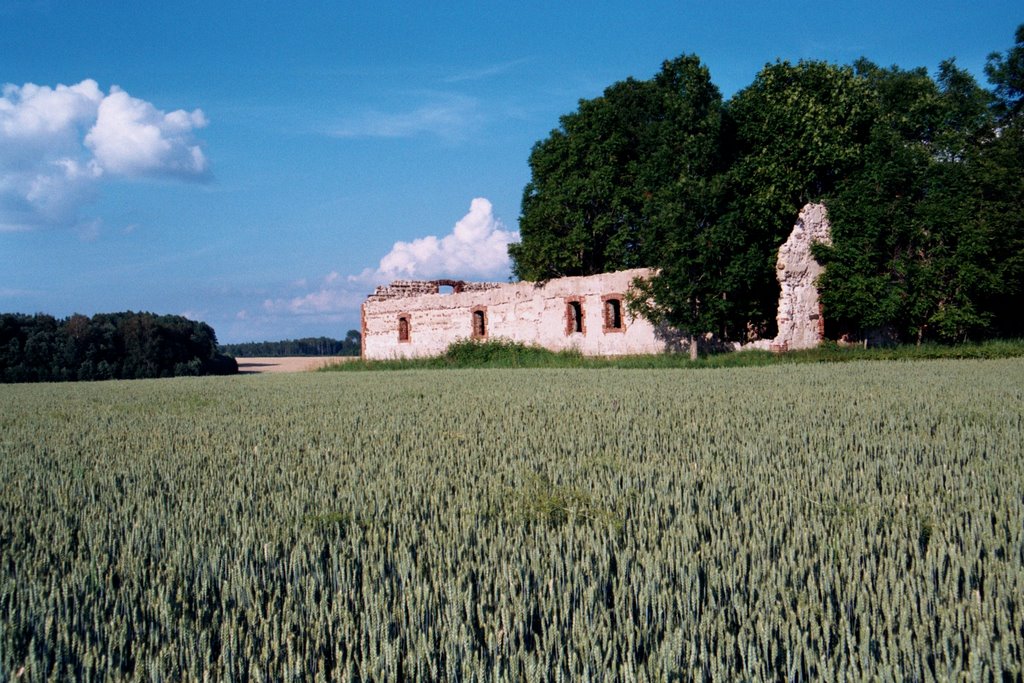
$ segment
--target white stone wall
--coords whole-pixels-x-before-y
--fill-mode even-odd
[[[816,281],[825,269],[812,257],[811,248],[814,243],[831,244],[830,229],[825,206],[821,204],[809,204],[803,207],[788,239],[780,248],[777,264],[777,275],[780,285],[780,298],[777,316],[778,334],[775,341],[789,350],[812,348],[818,346],[823,338],[823,325]]]
[[[824,338],[824,326],[816,281],[825,269],[814,258],[811,252],[812,245],[816,243],[831,244],[830,229],[826,207],[822,204],[808,204],[803,207],[787,240],[779,249],[776,267],[780,290],[777,318],[778,333],[774,340],[761,340],[748,344],[743,348],[758,348],[779,351],[806,349],[818,346]]]
[[[633,280],[651,274],[646,268],[598,275],[555,279],[542,284],[527,282],[497,285],[489,284],[487,289],[446,294],[422,294],[403,296],[371,297],[363,305],[363,355],[367,360],[441,355],[451,342],[473,336],[473,310],[478,309],[485,311],[488,339],[502,338],[555,350],[576,349],[586,355],[613,355],[658,353],[666,350],[666,342],[648,321],[629,315],[624,298]],[[606,329],[603,299],[616,294],[621,300],[621,330]],[[579,301],[583,312],[583,332],[570,331],[567,310],[569,299]],[[409,341],[399,341],[399,317],[407,317],[409,324]]]
[[[399,281],[378,289],[363,305],[363,355],[367,360],[441,355],[452,342],[473,336],[473,311],[479,309],[485,311],[488,340],[500,338],[537,345],[553,350],[576,349],[586,355],[647,354],[685,350],[684,337],[672,331],[656,330],[647,320],[632,317],[626,309],[625,296],[635,278],[651,275],[650,269],[637,269],[597,275],[555,279],[542,284],[526,282],[512,284],[451,281]],[[777,317],[778,334],[775,338],[755,341],[738,348],[781,351],[813,348],[822,341],[824,329],[816,283],[824,268],[810,254],[813,243],[830,244],[830,228],[824,204],[809,204],[803,207],[787,241],[780,247],[777,264],[780,293]],[[605,327],[604,299],[613,294],[621,299],[622,329],[612,330]],[[570,331],[567,315],[568,300],[579,301],[583,312],[583,332]],[[408,319],[409,341],[399,340],[399,317]],[[436,293],[443,284],[460,290],[450,294]]]

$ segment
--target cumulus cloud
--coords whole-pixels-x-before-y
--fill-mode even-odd
[[[508,244],[519,241],[519,232],[507,230],[502,222],[494,216],[491,202],[484,198],[474,198],[471,203],[469,212],[457,222],[450,233],[441,237],[430,235],[408,242],[400,241],[395,243],[390,252],[381,259],[376,274],[378,279],[484,278],[507,277],[509,270]]]
[[[80,209],[95,198],[102,180],[107,177],[136,178],[163,176],[200,180],[208,174],[208,163],[193,132],[207,124],[202,110],[163,112],[150,103],[133,97],[115,85],[105,94],[95,80],[88,79],[74,85],[4,85],[0,95],[0,231],[24,230],[51,225],[76,226]]]
[[[12,84],[4,84],[0,98],[0,134],[7,139],[41,142],[47,145],[57,136],[67,143],[75,129],[94,117],[103,95],[95,81],[88,79],[72,86],[59,85],[55,88],[28,83],[20,87]]]
[[[84,143],[93,153],[100,167],[109,172],[125,176],[168,175],[191,177],[203,175],[207,170],[207,162],[199,145],[193,141],[192,131],[207,126],[205,115],[198,109],[188,113],[182,110],[165,113],[155,108],[151,103],[132,97],[115,86],[99,104],[96,122],[85,138]]]
[[[262,307],[264,314],[315,315],[334,314],[355,311],[375,285],[398,279],[458,279],[503,280],[510,274],[510,263],[507,251],[508,244],[519,240],[519,232],[508,230],[494,214],[491,202],[484,198],[472,199],[469,212],[456,223],[450,232],[440,237],[431,235],[408,241],[398,241],[380,261],[377,269],[368,268],[358,274],[342,277],[335,271],[323,277],[316,289],[300,296],[269,298],[264,301]]]
[[[262,310],[265,315],[323,315],[358,309],[366,295],[365,284],[354,282],[352,278],[343,278],[337,271],[332,271],[313,285],[314,290],[300,295],[265,299],[262,303]],[[310,288],[305,277],[292,283],[294,287],[305,289]]]

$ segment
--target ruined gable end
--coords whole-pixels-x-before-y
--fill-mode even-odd
[[[817,347],[824,340],[824,321],[816,282],[825,269],[813,256],[811,250],[814,244],[831,244],[831,231],[826,208],[823,204],[807,204],[802,208],[791,232],[784,244],[779,248],[776,266],[776,273],[780,288],[777,322],[778,333],[774,339],[757,341],[742,347],[768,349],[779,352]]]

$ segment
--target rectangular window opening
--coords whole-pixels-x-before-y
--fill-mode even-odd
[[[487,336],[486,318],[485,310],[474,310],[472,314],[473,331],[472,336],[476,338],[483,338]]]
[[[583,314],[582,303],[579,301],[570,301],[568,304],[567,315],[568,313],[568,331],[570,334],[575,333],[583,333],[584,329],[583,324]]]
[[[621,299],[615,298],[607,298],[604,303],[604,325],[606,330],[619,330],[623,329],[622,318],[622,306]]]

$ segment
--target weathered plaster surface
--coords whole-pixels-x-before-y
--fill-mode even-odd
[[[686,349],[685,336],[673,331],[659,330],[642,318],[634,318],[627,310],[625,298],[635,278],[651,276],[651,269],[636,269],[590,276],[559,278],[542,283],[522,282],[512,284],[447,280],[427,281],[398,281],[377,288],[363,305],[363,357],[369,359],[434,356],[442,354],[453,341],[469,338],[504,339],[538,345],[553,350],[575,349],[586,355],[647,354]],[[780,248],[776,267],[780,290],[777,318],[778,334],[774,339],[754,341],[741,347],[780,351],[812,348],[822,341],[824,328],[816,283],[824,268],[810,254],[813,243],[830,244],[830,229],[824,204],[807,204],[801,211],[788,240]],[[620,326],[609,325],[608,300],[619,301]],[[485,335],[474,329],[474,318],[483,316]],[[574,304],[582,308],[582,321],[576,326]],[[441,293],[441,287],[451,288],[451,293]]]
[[[774,340],[760,340],[744,348],[762,348],[780,351],[813,348],[819,345],[824,338],[824,325],[816,281],[825,269],[813,258],[811,246],[816,243],[831,244],[830,228],[826,208],[823,204],[807,204],[802,209],[787,241],[780,247],[776,266],[780,292],[777,320],[778,333]]]
[[[612,329],[606,325],[605,308],[608,297],[622,299],[635,278],[650,275],[648,268],[588,276],[561,278],[542,283],[451,283],[453,293],[441,294],[437,283],[401,281],[379,288],[363,305],[363,338],[365,359],[378,359],[440,355],[453,341],[473,337],[473,310],[485,310],[487,339],[499,338],[539,345],[553,350],[576,349],[587,355],[612,355],[656,353],[666,350],[666,344],[650,323],[630,315],[623,298],[621,302],[621,327]],[[568,323],[567,312],[570,301],[578,301],[582,308],[583,332],[574,332]],[[399,341],[398,321],[401,316],[407,317],[409,324],[409,341]]]

